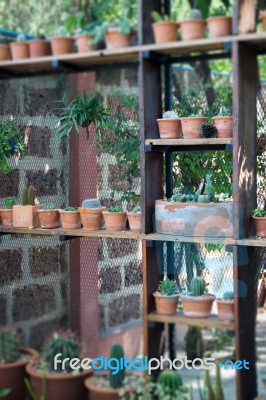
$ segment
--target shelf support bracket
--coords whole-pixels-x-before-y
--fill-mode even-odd
[[[79,239],[81,237],[79,236],[73,236],[59,235],[59,241],[62,242],[71,240],[75,239]]]

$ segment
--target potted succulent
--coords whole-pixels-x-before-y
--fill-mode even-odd
[[[28,187],[24,187],[22,191],[22,205],[13,205],[13,226],[20,228],[31,228],[39,227],[40,225],[39,217],[37,211],[41,209],[43,205],[36,205],[35,203],[36,189],[31,185]]]
[[[108,210],[102,212],[105,224],[106,230],[111,231],[124,231],[126,227],[127,215],[125,211],[124,212],[121,206],[112,206],[107,209]]]
[[[60,102],[62,105],[59,109],[59,123],[55,130],[56,136],[59,139],[67,136],[68,138],[73,128],[79,134],[79,128],[82,127],[86,128],[87,138],[89,140],[89,128],[92,122],[95,126],[97,132],[100,128],[104,129],[108,127],[107,123],[109,119],[109,112],[105,107],[102,102],[96,95],[88,96],[84,93],[85,94],[78,94],[69,102],[65,95]]]
[[[179,296],[178,289],[176,281],[166,278],[159,282],[157,289],[153,294],[155,301],[156,310],[158,314],[167,315],[172,315],[176,313]]]
[[[207,285],[205,281],[201,276],[196,276],[198,277],[193,278],[190,284],[190,291],[186,293],[180,293],[180,299],[182,300],[183,308],[183,312],[186,317],[195,318],[208,318],[210,315],[213,303],[215,299],[215,296],[206,292]]]
[[[188,19],[180,22],[180,26],[181,30],[182,40],[191,40],[204,38],[204,37],[206,22],[202,17],[202,16],[201,12],[197,9],[191,9],[188,16]]]
[[[71,400],[75,399],[82,400],[86,400],[87,396],[86,389],[84,385],[84,381],[92,372],[91,368],[82,370],[76,363],[75,370],[73,370],[71,363],[73,359],[82,360],[82,347],[74,333],[68,331],[66,332],[54,333],[45,345],[43,350],[39,359],[27,366],[26,370],[30,377],[30,383],[27,384],[29,391],[36,399],[40,399],[43,394],[43,382],[45,385],[45,400],[54,400],[60,393],[60,397],[65,400]],[[55,362],[57,354],[61,354],[60,360],[65,360],[64,364],[59,361],[55,366]]]
[[[0,330],[0,389],[6,388],[10,389],[10,393],[7,398],[7,400],[27,400],[28,396],[24,381],[26,377],[26,365],[31,361],[37,358],[38,354],[35,350],[28,348],[20,347],[18,335],[11,330],[2,327]]]
[[[0,210],[0,214],[3,226],[9,227],[13,225],[13,207],[15,203],[15,198],[13,197],[5,197],[4,200],[5,208],[1,209]]]
[[[90,400],[119,400],[120,396],[120,391],[124,393],[127,399],[131,396],[134,391],[136,391],[136,383],[139,377],[133,374],[125,375],[125,368],[119,368],[119,371],[115,374],[113,370],[109,370],[109,380],[106,373],[97,373],[85,380],[85,385],[88,390]],[[124,359],[124,351],[123,347],[119,344],[113,344],[110,350],[109,359],[114,359],[119,360]]]
[[[266,238],[266,213],[264,209],[260,208],[257,208],[253,210],[252,218],[253,217],[255,225],[256,235],[257,237]]]
[[[207,122],[207,118],[205,117],[200,116],[196,114],[191,114],[190,116],[186,117],[181,117],[181,123],[183,134],[184,139],[197,139],[201,138],[201,126],[202,124]]]
[[[103,226],[103,217],[102,212],[106,210],[106,207],[101,207],[100,201],[97,199],[87,199],[82,202],[82,207],[79,207],[78,210],[80,214],[81,220],[82,225],[84,230],[94,231],[97,230],[101,230]]]
[[[49,229],[58,228],[59,226],[60,220],[60,216],[59,211],[55,206],[53,203],[45,203],[42,209],[38,209],[37,212],[39,217],[40,223],[41,228],[45,229]]]
[[[9,47],[7,44],[1,43],[0,46],[0,59],[1,61],[8,60],[10,58],[10,54]]]
[[[232,109],[230,106],[224,107],[226,106],[221,106],[219,110],[219,114],[218,115],[213,117],[214,123],[217,130],[217,134],[218,138],[232,138],[233,134],[233,122]]]
[[[223,294],[223,298],[218,298],[216,299],[218,312],[218,318],[223,321],[229,321],[229,322],[234,320],[234,293],[232,292],[226,292]]]
[[[30,55],[29,50],[29,45],[27,40],[26,39],[26,35],[24,34],[19,34],[18,36],[17,34],[16,42],[14,42],[10,43],[10,46],[12,59],[16,60],[21,59],[29,58]]]
[[[177,40],[177,33],[179,25],[176,21],[177,21],[177,15],[172,13],[171,17],[167,15],[162,15],[155,11],[152,11],[151,15],[153,22],[152,27],[155,43],[161,43],[172,42]]]
[[[129,225],[130,231],[138,233],[141,233],[141,210],[140,206],[137,206],[133,208],[131,212],[127,212],[127,214]]]
[[[59,209],[60,218],[61,224],[63,229],[77,229],[81,228],[81,220],[79,210],[78,212],[78,207],[74,207],[68,206],[63,209]]]
[[[168,111],[164,112],[163,117],[159,119],[157,119],[157,121],[159,128],[160,138],[163,139],[174,139],[181,138],[182,131],[181,130],[181,122],[179,117],[177,113],[173,111]]]
[[[24,141],[21,128],[17,121],[13,119],[9,118],[5,118],[0,121],[0,171],[4,173],[10,172],[10,167],[8,163],[8,159],[15,157],[19,158],[17,157],[23,156],[25,152]]]
[[[37,35],[39,36],[35,39],[32,39],[28,41],[29,46],[30,58],[34,58],[48,56],[51,54],[51,44],[49,40],[46,40],[44,36],[42,35]]]
[[[225,7],[221,6],[222,7],[217,7],[212,10],[210,16],[207,20],[207,27],[209,32],[209,36],[212,37],[218,37],[230,35],[232,30],[232,19],[231,17],[226,15],[227,11]]]
[[[71,32],[64,26],[59,26],[54,37],[51,38],[51,42],[52,52],[53,55],[59,55],[71,53],[73,52],[74,38],[70,37]]]

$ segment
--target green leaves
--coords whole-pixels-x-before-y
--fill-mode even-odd
[[[157,291],[163,295],[170,296],[178,293],[178,291],[177,284],[175,280],[171,280],[168,278],[165,279],[161,281],[160,281],[158,286]]]
[[[19,157],[24,155],[25,151],[24,144],[24,140],[21,128],[17,121],[12,119],[6,118],[0,121],[0,171],[6,174],[6,173],[10,172],[10,168],[7,160],[14,156]]]

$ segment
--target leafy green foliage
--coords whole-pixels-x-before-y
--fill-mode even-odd
[[[64,208],[64,211],[77,211],[78,209],[78,207],[74,207],[68,206]]]
[[[44,204],[43,205],[43,210],[55,210],[56,207],[55,207],[54,203],[46,203]]]
[[[9,330],[5,329],[1,329],[3,330],[0,330],[0,364],[3,363],[12,363],[18,360],[19,358],[19,341],[17,335],[13,332]]]
[[[4,199],[5,208],[7,209],[12,209],[14,204],[15,204],[15,198],[13,197],[7,197],[5,198]]]
[[[123,212],[123,210],[121,206],[112,206],[108,208],[107,211],[112,213]]]
[[[7,396],[11,391],[10,389],[1,389],[0,392],[0,398],[3,398]]]
[[[156,11],[152,11],[151,16],[153,21],[156,22],[160,22],[164,21],[169,22],[177,22],[178,15],[177,14],[177,10],[173,10],[170,16],[166,14],[161,14]]]
[[[94,123],[96,130],[101,129],[107,129],[107,122],[109,115],[107,110],[100,99],[95,95],[88,97],[85,93],[76,95],[73,100],[68,102],[66,94],[61,101],[62,106],[59,110],[60,112],[59,119],[59,123],[55,130],[56,138],[59,139],[67,136],[68,138],[73,128],[78,134],[81,126],[87,128],[87,138],[89,138],[89,127],[91,123]]]
[[[8,164],[7,160],[14,156],[16,157],[23,156],[25,152],[24,141],[21,128],[17,121],[9,118],[5,118],[0,121],[0,171],[6,174],[6,173],[10,172],[10,168]]]
[[[251,214],[255,217],[265,217],[266,213],[264,209],[260,208],[255,208],[257,209],[253,210],[253,214]]]
[[[163,295],[169,296],[177,294],[178,292],[177,284],[175,280],[172,280],[168,278],[164,279],[165,280],[160,281],[158,286],[157,291]]]

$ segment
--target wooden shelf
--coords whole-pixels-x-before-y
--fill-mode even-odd
[[[230,245],[235,245],[237,241],[231,238],[227,238],[211,237],[213,238],[200,237],[190,236],[192,237],[186,236],[172,235],[156,233],[151,233],[153,234],[146,234],[144,238],[146,240],[164,241],[183,242],[204,244],[207,243],[213,244]]]
[[[215,144],[223,145],[232,144],[232,139],[230,138],[226,139],[218,138],[202,138],[200,139],[146,139],[145,141],[145,145],[152,144],[152,145],[161,146],[184,146],[203,145],[217,145]]]
[[[244,246],[261,247],[266,247],[266,240],[265,238],[249,237],[249,238],[238,240],[237,241],[237,245]]]
[[[211,315],[210,317],[205,319],[185,317],[182,312],[178,312],[174,315],[164,316],[166,315],[161,315],[156,312],[152,312],[147,315],[148,322],[149,321],[163,323],[168,323],[179,324],[190,325],[209,328],[216,328],[228,330],[234,330],[234,322],[225,322],[218,319],[216,315]]]

